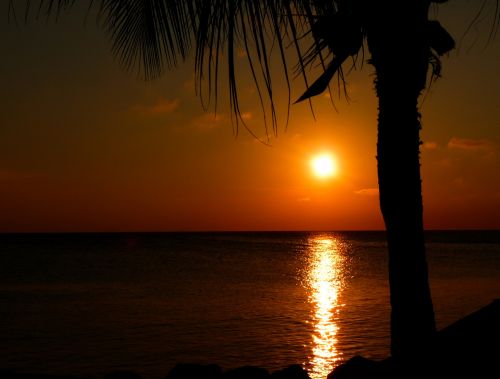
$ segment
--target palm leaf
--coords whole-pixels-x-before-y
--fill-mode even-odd
[[[171,68],[177,65],[179,57],[185,59],[190,49],[193,24],[192,22],[193,16],[187,2],[178,1],[146,0],[137,1],[133,0],[103,0],[100,12],[103,16],[103,23],[105,28],[109,33],[113,42],[112,50],[126,69],[136,68],[144,73],[146,79],[155,78],[162,74],[165,67]]]
[[[24,6],[24,18],[26,22],[29,18],[30,12],[34,6],[36,9],[36,18],[39,18],[40,16],[44,16],[48,19],[51,15],[55,15],[57,21],[60,12],[68,9],[75,4],[76,0],[41,0],[37,1],[27,0]],[[16,5],[18,5],[20,1],[9,0],[8,7],[8,13],[10,19],[11,15],[16,22],[17,20]],[[38,4],[36,7],[36,2]]]
[[[303,100],[326,89],[332,78],[336,73],[339,83],[343,83],[342,66],[334,68],[340,59],[357,53],[364,37],[362,19],[358,7],[363,2],[342,0],[107,0],[88,0],[91,7],[97,8],[99,22],[111,37],[113,53],[126,69],[141,72],[147,80],[157,77],[186,59],[193,50],[196,78],[196,87],[204,105],[217,107],[221,66],[225,65],[229,85],[230,105],[236,120],[236,132],[239,124],[245,125],[241,117],[238,92],[238,79],[242,74],[234,56],[238,49],[245,51],[250,73],[255,83],[266,126],[270,123],[276,134],[278,121],[275,106],[276,60],[273,67],[273,52],[277,52],[279,64],[288,93],[288,104],[290,104],[290,86],[289,61],[293,52],[297,61],[296,74],[302,76],[306,87],[306,92],[298,100]],[[37,17],[58,14],[76,4],[76,0],[27,0],[25,7],[25,20],[32,8],[37,9]],[[431,24],[430,45],[438,55],[450,49],[452,38],[437,24]],[[309,87],[310,69],[321,65],[324,73]],[[15,17],[17,1],[9,0],[9,14]],[[318,20],[326,20],[327,32],[318,32]],[[497,0],[482,0],[495,2],[495,27],[500,17]],[[430,63],[435,67],[439,67],[439,58],[430,53]],[[330,57],[336,64],[326,64],[325,60]],[[435,3],[441,3],[445,0],[431,0]]]
[[[240,110],[237,81],[240,74],[234,56],[238,48],[243,49],[246,53],[252,77],[256,85],[266,125],[271,124],[276,134],[278,121],[275,106],[273,51],[277,50],[290,105],[290,77],[288,63],[289,55],[285,48],[292,41],[306,85],[308,84],[304,49],[298,41],[300,35],[305,35],[311,27],[310,23],[317,14],[326,15],[336,11],[336,1],[280,0],[255,1],[250,0],[95,0],[88,3],[98,9],[100,23],[111,37],[113,54],[127,70],[136,70],[142,73],[147,80],[155,78],[185,59],[194,47],[194,58],[197,83],[197,91],[206,107],[210,105],[215,98],[213,107],[217,107],[219,77],[224,55],[226,60],[231,109],[236,116],[236,127],[240,121],[244,125]],[[39,14],[57,14],[75,4],[75,0],[39,0]],[[316,59],[323,60],[320,48],[309,54],[307,64]],[[35,6],[28,1],[26,11]]]
[[[438,21],[433,20],[427,23],[427,33],[430,47],[440,56],[452,50],[455,46],[455,41],[451,36],[442,26]]]
[[[336,58],[331,62],[327,68],[319,78],[310,86],[307,89],[295,102],[297,103],[310,98],[318,95],[324,92],[328,87],[331,80],[335,74],[339,69],[345,58]]]

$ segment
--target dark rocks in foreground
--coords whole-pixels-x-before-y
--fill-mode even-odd
[[[130,370],[117,370],[119,371],[114,371],[104,376],[104,379],[141,379],[140,375],[134,371]]]
[[[254,366],[245,366],[225,371],[218,365],[214,364],[203,365],[199,364],[189,364],[185,363],[178,364],[172,368],[164,379],[310,379],[306,371],[299,365],[292,365],[284,369],[270,373],[266,369]],[[17,373],[9,371],[0,371],[0,379],[85,379],[80,377],[43,374],[29,374]],[[141,376],[136,372],[128,370],[118,370],[110,373],[104,376],[104,379],[141,379]]]
[[[233,369],[223,372],[220,366],[216,365],[182,364],[178,364],[168,374],[165,379],[252,379],[309,379],[307,372],[299,365],[292,365],[284,369],[269,373],[266,369],[254,366],[245,366]]]
[[[276,371],[271,374],[271,379],[309,379],[309,375],[307,373],[301,365],[296,364],[288,367],[284,369]]]
[[[436,377],[464,378],[500,378],[500,298],[488,305],[448,326],[438,333],[437,343],[432,355],[431,361],[438,369]]]
[[[496,379],[500,378],[500,298],[488,305],[450,325],[437,333],[435,344],[426,351],[421,352],[420,357],[413,357],[411,365],[396,367],[391,358],[381,361],[374,361],[358,356],[335,368],[332,373],[328,375],[328,379],[388,379],[411,378],[440,379]]]
[[[41,374],[29,373],[18,373],[8,370],[0,370],[0,379],[86,379],[82,377],[64,375]]]
[[[166,379],[180,379],[195,378],[214,379],[219,379],[222,375],[222,369],[219,365],[213,364],[206,365],[196,364],[192,364],[184,363],[182,364],[178,364],[172,368],[166,377]]]
[[[270,375],[266,369],[254,366],[244,366],[238,368],[232,369],[224,373],[221,377],[221,379],[269,379]]]
[[[386,379],[392,370],[383,362],[370,360],[360,356],[356,356],[337,367],[328,375],[327,379],[356,379],[360,378],[367,379]]]

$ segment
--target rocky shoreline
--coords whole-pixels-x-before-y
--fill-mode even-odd
[[[260,367],[252,366],[244,366],[224,371],[218,364],[207,364],[209,365],[182,363],[184,364],[178,364],[171,369],[165,377],[165,379],[194,379],[198,378],[202,379],[309,379],[308,375],[301,365],[295,364],[283,369],[272,372]],[[6,371],[0,372],[0,379],[86,379],[83,377],[75,376],[23,373],[19,373]],[[126,370],[114,371],[104,376],[104,379],[141,379],[141,375],[134,371]]]

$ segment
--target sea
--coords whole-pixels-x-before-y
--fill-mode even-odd
[[[134,370],[146,379],[161,379],[177,363],[215,363],[227,369],[245,365],[257,365],[272,371],[300,363],[313,379],[324,378],[336,366],[355,355],[384,360],[389,354],[390,333],[389,326],[390,311],[385,232],[234,232],[226,233],[0,234],[0,369],[26,373],[45,373],[97,378],[116,370]],[[428,231],[426,235],[430,282],[438,328],[442,328],[500,297],[500,231]]]

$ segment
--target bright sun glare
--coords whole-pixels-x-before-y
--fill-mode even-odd
[[[311,163],[312,170],[315,176],[319,178],[328,178],[336,175],[337,171],[337,167],[336,162],[334,158],[331,154],[325,153],[317,155],[312,158]]]

